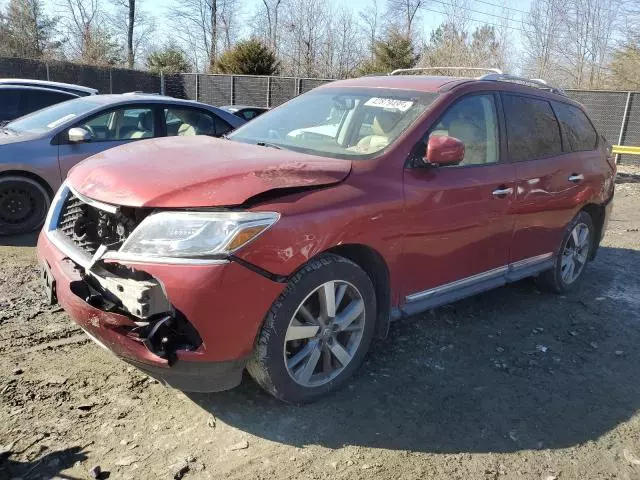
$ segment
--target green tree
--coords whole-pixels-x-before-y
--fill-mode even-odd
[[[43,11],[42,0],[10,0],[4,12],[0,13],[0,52],[6,55],[30,58],[40,58],[46,55],[54,53],[61,45],[60,41],[55,40],[57,19],[49,17]]]
[[[158,51],[151,53],[146,60],[146,67],[152,72],[157,73],[162,72],[167,74],[188,72],[191,68],[183,52],[175,46],[169,45]]]
[[[410,38],[393,30],[387,36],[387,38],[377,41],[375,45],[374,56],[373,60],[367,61],[362,64],[359,70],[360,75],[376,73],[388,73],[396,69],[409,68],[414,67],[418,60],[419,56],[415,53],[413,44]]]
[[[93,30],[85,32],[83,40],[82,49],[79,61],[84,64],[103,66],[114,66],[123,64],[124,53],[122,48],[114,37],[106,28],[98,27],[94,27]]]
[[[273,51],[259,40],[255,39],[251,39],[239,42],[232,48],[228,50],[220,56],[215,65],[214,72],[219,73],[258,75],[274,75],[278,73],[279,69],[279,63]]]
[[[637,42],[631,41],[627,43],[621,48],[614,52],[611,64],[612,77],[611,81],[616,88],[627,90],[640,90],[640,35]]]

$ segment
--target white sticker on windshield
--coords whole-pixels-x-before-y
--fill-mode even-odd
[[[390,109],[396,109],[402,112],[406,112],[415,103],[411,101],[406,101],[388,98],[372,97],[364,104],[367,106]]]
[[[67,121],[75,117],[76,115],[77,114],[70,113],[48,124],[47,123],[47,128],[51,129],[56,128],[56,127],[61,125]]]

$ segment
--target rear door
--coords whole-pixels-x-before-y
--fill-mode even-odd
[[[515,224],[511,258],[511,263],[526,265],[548,260],[557,252],[566,227],[577,211],[584,195],[584,160],[582,155],[571,153],[551,103],[546,99],[532,96],[502,93],[507,130],[508,157],[515,167],[518,180],[515,203]]]
[[[503,159],[501,153],[501,139],[504,135],[499,121],[498,94],[480,93],[465,96],[457,100],[426,133],[423,144],[416,149],[424,155],[426,142],[431,135],[447,135],[460,139],[465,145],[465,158],[458,166],[440,167],[417,166],[405,169],[404,182],[406,206],[405,238],[403,252],[404,289],[407,304],[402,308],[408,313],[425,308],[425,304],[439,304],[504,283],[513,228],[512,208],[516,179],[514,166]]]
[[[78,127],[87,130],[91,135],[90,141],[79,143],[69,143],[67,130],[59,135],[59,144],[58,148],[59,162],[62,178],[66,178],[68,171],[76,164],[90,156],[122,144],[158,136],[159,128],[157,122],[156,107],[152,105],[130,105],[109,109],[82,120],[69,128]]]

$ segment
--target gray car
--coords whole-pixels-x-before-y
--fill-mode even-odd
[[[197,102],[147,94],[121,94],[117,95],[94,95],[75,99],[52,106],[12,121],[0,129],[0,235],[23,233],[35,230],[42,225],[52,197],[66,176],[71,167],[88,157],[118,145],[154,137],[200,135],[221,136],[246,122],[242,119],[215,107]]]

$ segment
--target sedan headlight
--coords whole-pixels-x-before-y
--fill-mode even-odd
[[[218,257],[234,252],[254,239],[277,221],[281,215],[274,212],[206,212],[184,211],[167,211],[148,215],[134,230],[119,250],[120,255],[128,257],[191,259]]]

